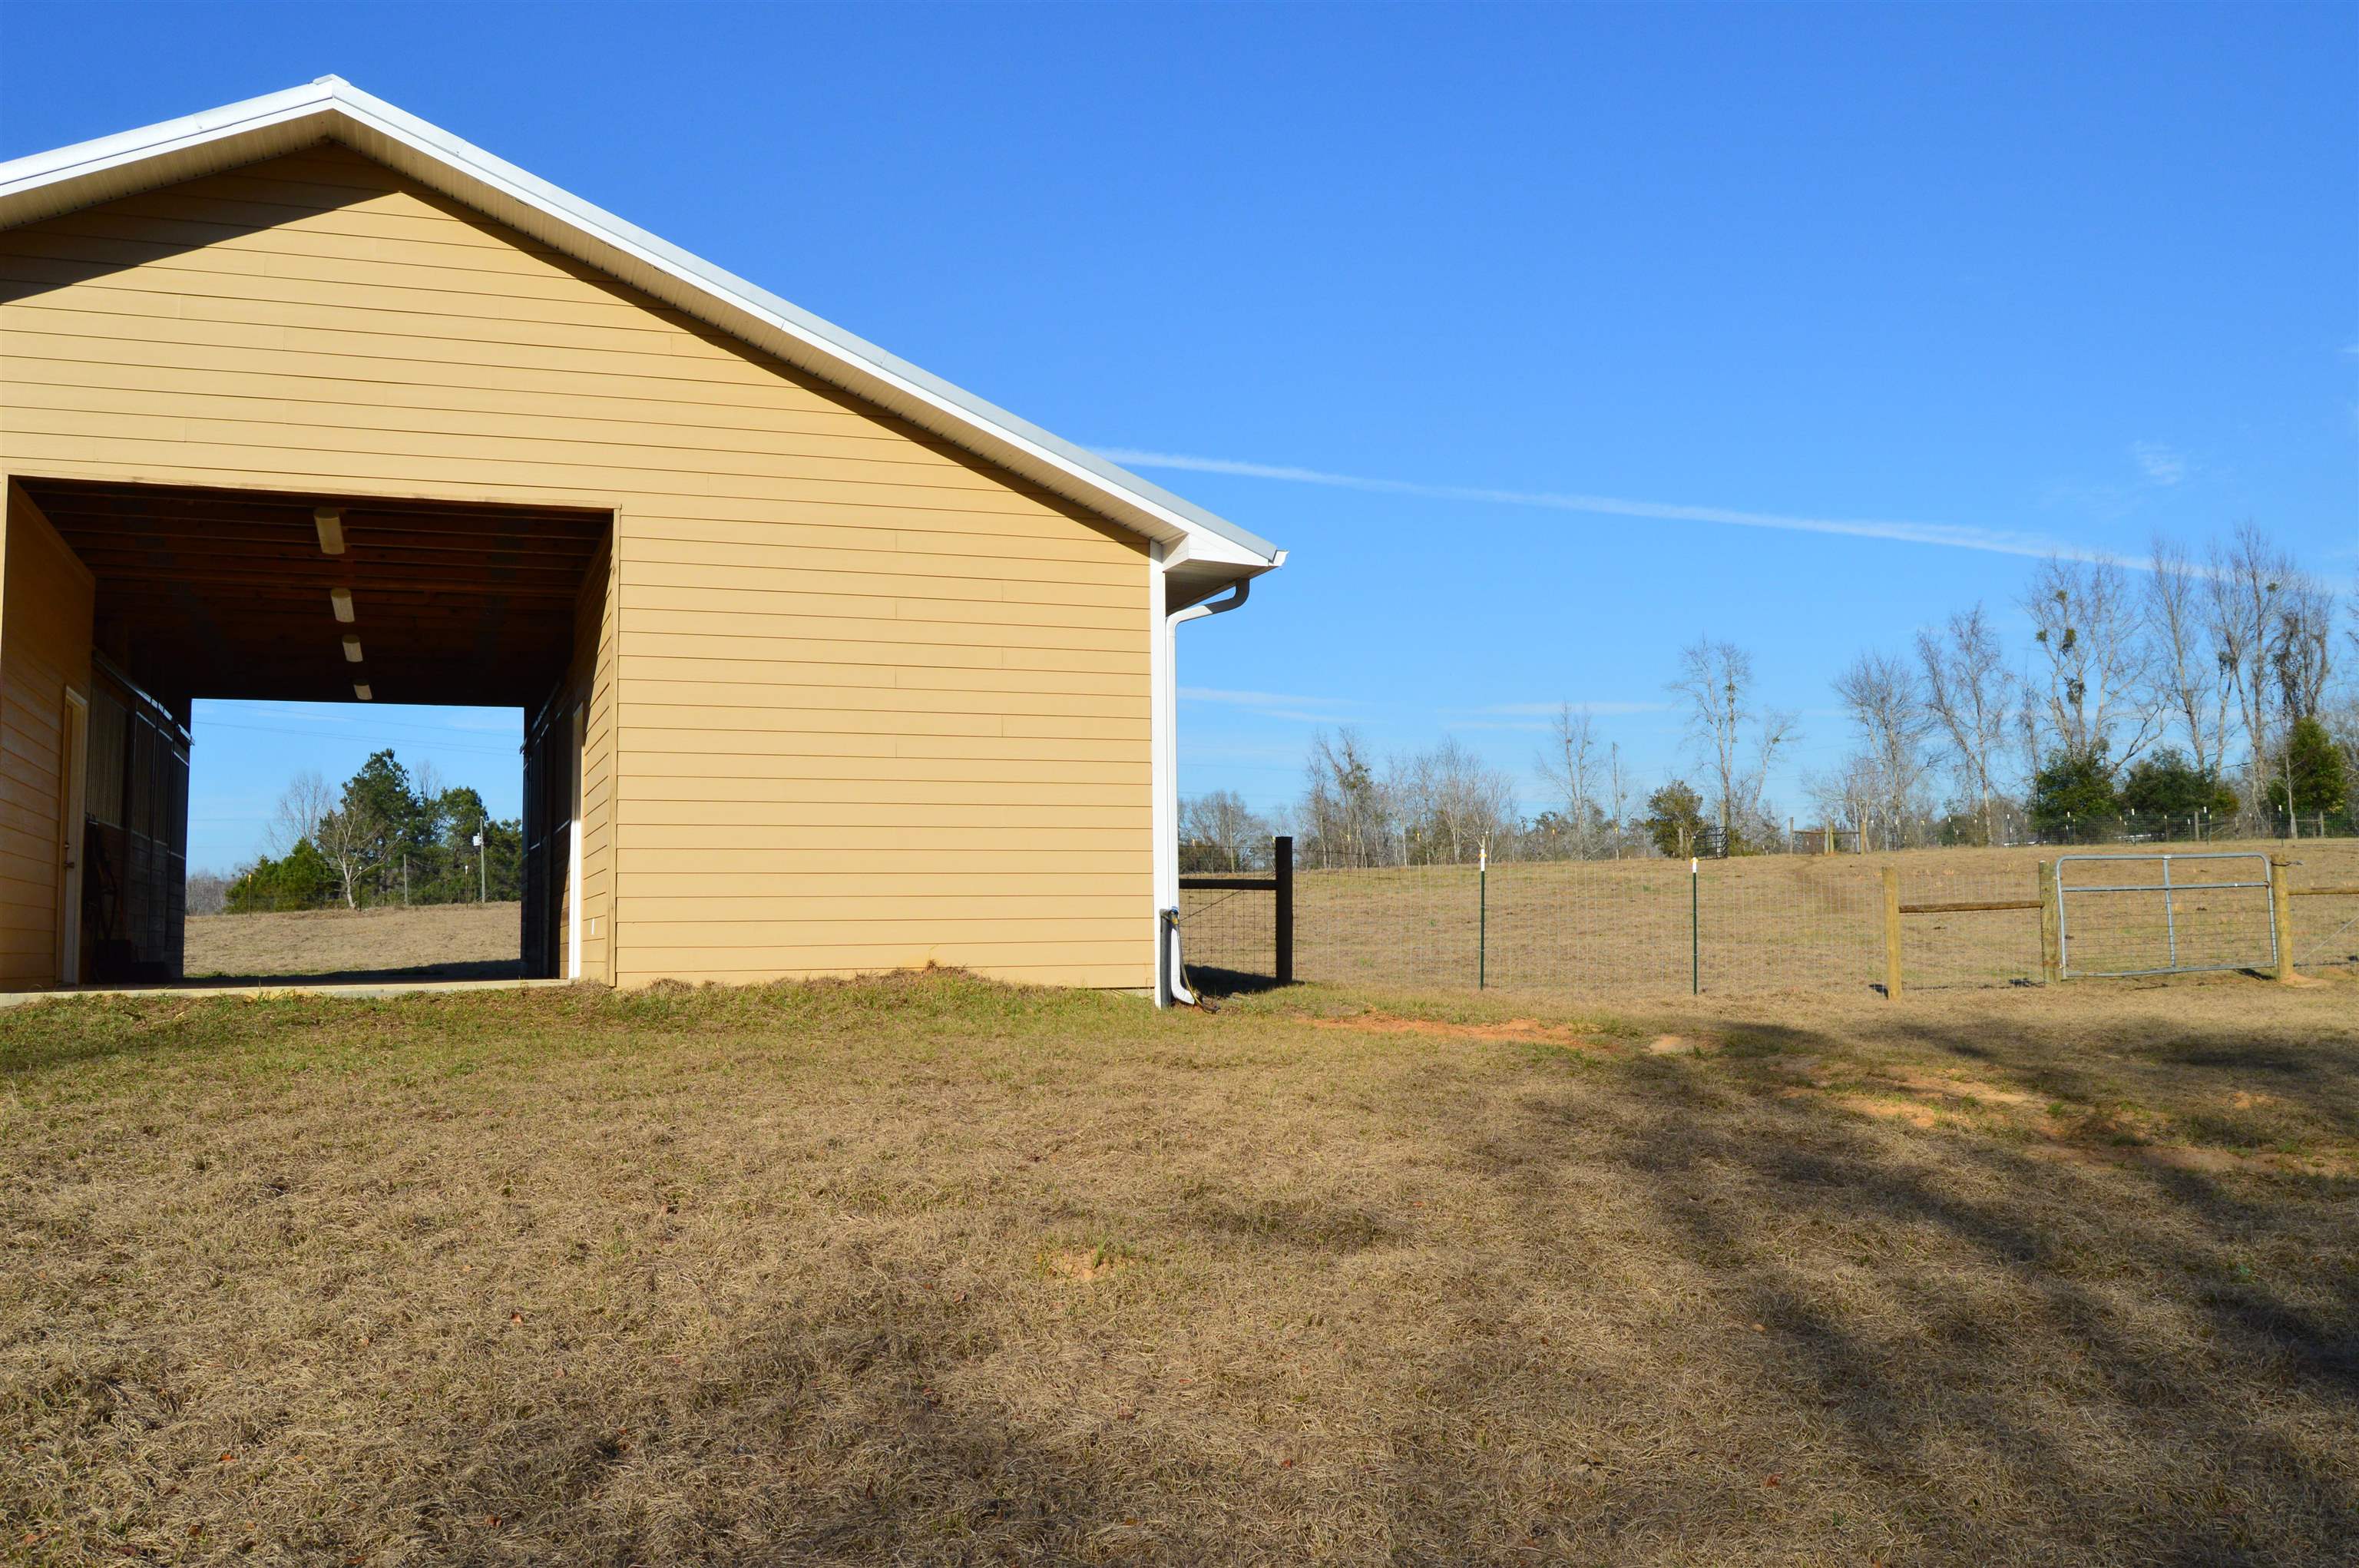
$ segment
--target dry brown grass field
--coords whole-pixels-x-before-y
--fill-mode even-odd
[[[1159,1016],[1133,997],[1014,989],[935,975],[734,991],[550,989],[375,1000],[177,996],[50,1000],[0,1014],[0,1555],[36,1563],[2317,1563],[2350,1560],[2359,1495],[2359,983],[2277,985],[2238,975],[1922,995],[1594,1002],[1312,986]]]
[[[1658,997],[1690,991],[1735,995],[1794,988],[1865,992],[1884,979],[1882,868],[1898,867],[1905,903],[1984,902],[2036,898],[2038,861],[2061,853],[2288,854],[2293,887],[2359,887],[2359,839],[2327,840],[2116,847],[2111,850],[1959,849],[1846,856],[1768,855],[1702,862],[1695,887],[1696,929],[1691,949],[1690,875],[1685,862],[1646,860],[1494,864],[1484,898],[1473,866],[1297,873],[1297,977],[1345,984],[1472,986],[1569,988],[1591,995]],[[2039,975],[2038,915],[2027,909],[1905,917],[1905,984],[1919,987],[1996,985]],[[1212,980],[1269,975],[1272,965],[1269,896],[1191,889],[1182,897],[1189,962]],[[2169,948],[2161,899],[2151,895],[2089,894],[2070,901],[2077,964],[2100,970],[2161,967]],[[2267,893],[2245,890],[2175,897],[2172,912],[2183,960],[2240,966],[2267,962]],[[2302,964],[2359,964],[2359,898],[2307,898],[2296,900],[2296,958]],[[2264,874],[2257,859],[2229,863],[2180,861],[2176,878],[2249,881]],[[2084,862],[2071,871],[2083,887],[2102,880],[2157,881],[2155,867]]]
[[[342,982],[509,978],[520,974],[520,906],[512,902],[236,914],[192,917],[186,920],[185,974],[191,979],[223,984],[298,976],[323,982]]]

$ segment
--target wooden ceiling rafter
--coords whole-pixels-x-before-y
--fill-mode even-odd
[[[177,695],[353,702],[354,683],[369,685],[375,701],[528,706],[543,698],[571,660],[577,596],[609,532],[611,515],[602,511],[34,479],[20,483],[96,577],[98,617],[160,690],[178,686]],[[340,511],[345,550],[324,554],[312,514],[321,506]],[[330,596],[335,587],[351,591],[354,619],[338,621]],[[344,658],[342,637],[358,636],[364,656],[357,664]]]

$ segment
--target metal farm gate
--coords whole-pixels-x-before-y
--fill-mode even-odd
[[[2267,853],[2062,855],[2054,862],[2058,978],[2121,977],[2225,970],[2277,968],[2280,939],[2275,867]],[[2075,867],[2092,868],[2077,882]]]

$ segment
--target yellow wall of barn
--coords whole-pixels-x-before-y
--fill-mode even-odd
[[[38,989],[59,983],[60,920],[79,920],[79,911],[62,908],[66,696],[69,686],[87,701],[90,694],[93,593],[90,574],[28,499],[9,486],[4,542],[0,542],[0,989]]]
[[[1152,979],[1147,572],[1143,543],[1044,493],[331,143],[305,152],[0,233],[0,473],[612,508],[618,517],[606,591],[582,600],[599,641],[575,672],[590,697],[583,816],[584,973],[631,985],[661,978],[745,980],[945,964],[1028,981],[1131,986]]]

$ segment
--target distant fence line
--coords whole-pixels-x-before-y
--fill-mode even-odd
[[[2056,852],[2027,845],[2009,849],[1907,850],[1849,855],[1753,855],[1725,859],[1536,862],[1291,871],[1291,979],[1442,988],[1552,988],[1610,996],[1882,990],[1891,972],[1891,931],[1910,989],[2039,982],[2051,967],[2042,942],[2040,865]],[[2112,895],[2076,906],[2074,939],[2092,967],[2130,967],[2145,949],[2171,941],[2225,964],[2263,967],[2271,962],[2267,897],[2236,893],[2178,898],[2169,917],[2155,900]],[[1267,877],[1196,875],[1183,880],[1182,932],[1189,968],[1212,989],[1277,983],[1277,910]],[[2283,874],[2302,899],[2288,951],[2295,965],[2359,964],[2359,839],[2324,839],[2237,845],[2291,861]],[[1891,921],[1888,902],[1910,909],[1906,920]]]
[[[1560,836],[1520,831],[1495,837],[1487,844],[1490,864],[1616,863],[1633,860],[1735,859],[1759,855],[1860,855],[1922,850],[2009,850],[2147,844],[2203,844],[2265,839],[2295,843],[2359,836],[2359,825],[2348,812],[2129,812],[2032,830],[2018,809],[2011,808],[1995,844],[1984,844],[1931,817],[1865,828],[1793,824],[1742,843],[1730,855],[1717,824],[1704,823],[1667,857],[1646,833],[1627,827],[1617,836],[1605,828],[1585,847],[1570,844]],[[1298,841],[1296,865],[1304,871],[1473,866],[1483,856],[1484,841],[1469,838],[1453,855],[1395,832],[1342,851],[1322,846],[1316,838]],[[1192,875],[1264,873],[1269,867],[1261,845],[1217,845],[1198,841],[1182,841],[1182,870]]]
[[[186,912],[198,916],[275,913],[369,911],[389,909],[475,907],[487,903],[515,905],[518,900],[516,890],[493,884],[488,899],[473,890],[462,896],[441,896],[404,899],[397,888],[389,898],[373,890],[348,906],[338,890],[312,896],[289,896],[263,891],[245,890],[234,899],[216,893],[201,904],[192,889]]]

